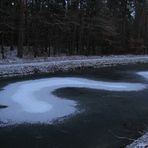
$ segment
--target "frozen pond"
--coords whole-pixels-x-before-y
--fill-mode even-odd
[[[142,66],[140,65],[130,65],[128,66],[119,66],[115,68],[106,68],[98,70],[82,71],[77,73],[61,75],[56,75],[48,77],[29,80],[10,82],[1,88],[0,95],[0,103],[1,107],[0,112],[0,124],[1,128],[0,137],[2,145],[10,147],[4,142],[9,139],[17,148],[17,144],[20,148],[20,142],[25,144],[22,146],[26,147],[29,146],[33,148],[38,143],[38,147],[72,148],[76,147],[79,148],[84,147],[92,148],[99,147],[103,148],[112,147],[110,148],[118,147],[122,147],[127,143],[131,142],[129,139],[135,138],[139,134],[137,130],[141,131],[147,128],[146,124],[148,124],[148,101],[147,97],[148,93],[148,72],[147,65]],[[25,143],[26,136],[30,138],[31,142]],[[21,141],[17,143],[17,138]],[[128,136],[128,138],[120,138]]]

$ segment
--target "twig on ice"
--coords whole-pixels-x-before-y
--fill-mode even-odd
[[[137,140],[132,138],[127,137],[119,136],[115,134],[110,130],[109,132],[115,137],[118,139],[128,140],[133,141]]]

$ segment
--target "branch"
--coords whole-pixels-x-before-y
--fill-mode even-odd
[[[119,136],[115,134],[110,130],[109,131],[115,138],[123,140],[135,141],[136,139],[131,138],[127,137]]]

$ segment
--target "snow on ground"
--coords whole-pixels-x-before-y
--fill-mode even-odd
[[[61,57],[52,57],[45,59],[41,59],[41,58],[33,60],[31,59],[25,60],[27,59],[22,59],[19,61],[15,60],[17,61],[11,63],[10,61],[5,62],[1,62],[0,67],[0,77],[7,77],[20,76],[33,74],[42,73],[51,73],[65,71],[69,71],[74,70],[78,68],[80,69],[86,67],[98,68],[102,67],[111,66],[119,64],[139,63],[148,63],[148,56],[141,56],[130,55],[122,56],[124,55],[116,56],[112,56],[104,56],[103,57],[99,56],[81,56]]]
[[[126,148],[147,148],[148,146],[148,133],[144,134],[143,136],[136,140],[130,145],[126,146]]]
[[[82,78],[74,78],[68,77],[64,78],[49,78],[34,80],[30,80],[22,82],[17,82],[9,85],[3,88],[3,89],[0,93],[1,103],[9,107],[2,110],[1,109],[0,116],[3,121],[12,121],[7,123],[6,125],[13,124],[18,124],[24,122],[34,123],[38,122],[42,122],[46,124],[49,123],[46,121],[52,121],[52,120],[57,118],[62,117],[73,114],[77,111],[77,102],[71,100],[60,98],[52,94],[52,92],[58,89],[63,88],[71,87],[80,88],[86,88],[102,90],[113,91],[139,91],[145,89],[146,86],[144,84],[136,83],[113,82],[109,82],[90,80]]]
[[[145,78],[146,79],[148,79],[148,72],[138,72],[137,74]]]
[[[25,51],[24,56],[22,59],[16,57],[17,52],[16,48],[12,51],[7,47],[5,47],[5,58],[4,60],[0,59],[0,78],[3,77],[8,77],[21,76],[34,74],[41,73],[51,73],[65,71],[72,71],[76,69],[80,69],[86,67],[98,68],[102,67],[111,66],[119,64],[140,63],[148,63],[148,56],[146,55],[124,55],[96,56],[67,56],[47,57],[41,57],[33,58],[32,53],[31,55],[30,50],[25,47]],[[1,54],[0,57],[1,59]]]
[[[1,52],[0,55],[0,65],[3,64],[21,64],[28,63],[45,62],[59,61],[74,60],[78,60],[95,59],[101,59],[99,58],[106,60],[104,59],[119,58],[134,57],[138,57],[142,58],[142,57],[144,58],[148,56],[144,55],[139,56],[131,55],[118,55],[102,56],[82,56],[84,55],[78,56],[65,56],[64,54],[59,56],[50,56],[52,57],[44,56],[34,58],[31,52],[30,53],[30,49],[26,48],[25,47],[25,52],[23,58],[19,58],[15,55],[17,55],[17,50],[15,47],[13,51],[10,50],[9,47],[5,47],[5,59],[1,59]]]

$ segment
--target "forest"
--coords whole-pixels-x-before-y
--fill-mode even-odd
[[[148,0],[0,0],[0,51],[3,59],[5,56],[5,48],[8,47],[12,50],[17,49],[17,56],[22,59],[26,49],[35,57],[42,56],[79,55],[99,55],[122,54],[148,54]]]

